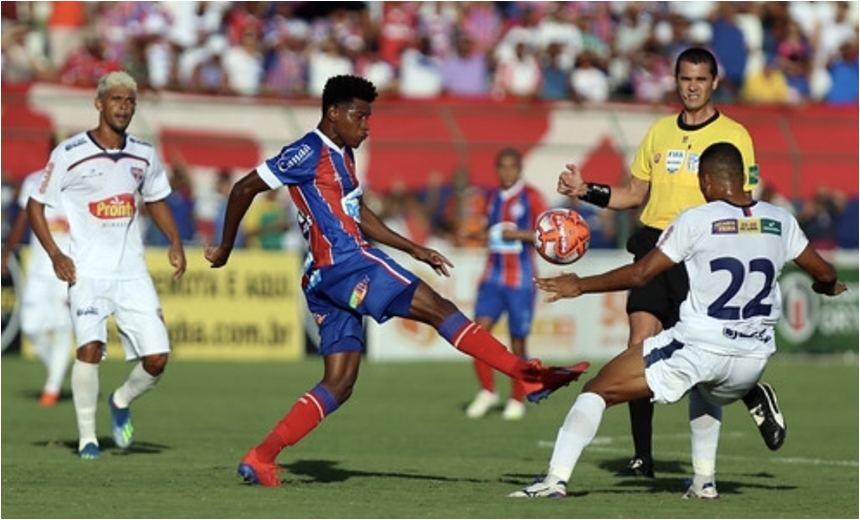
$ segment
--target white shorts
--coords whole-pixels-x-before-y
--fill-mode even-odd
[[[68,290],[68,284],[51,273],[50,275],[27,275],[22,293],[20,313],[21,319],[21,329],[24,334],[29,335],[56,330],[70,330],[72,325],[69,307]]]
[[[107,343],[107,322],[109,317],[113,314],[127,361],[151,355],[169,353],[170,349],[168,333],[163,318],[159,299],[150,276],[145,276],[137,279],[129,280],[99,280],[79,277],[69,290],[69,298],[74,329],[78,347],[96,341]]]
[[[691,389],[697,385],[705,398],[712,404],[722,406],[740,399],[758,382],[766,366],[767,358],[761,357],[742,357],[734,355],[723,355],[704,350],[692,343],[684,343],[680,338],[676,338],[672,328],[645,340],[643,347],[646,381],[654,396],[652,400],[658,403],[673,403],[678,401]]]

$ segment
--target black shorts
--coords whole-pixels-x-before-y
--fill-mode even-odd
[[[664,329],[671,327],[678,321],[680,304],[686,299],[689,288],[689,281],[687,271],[682,262],[659,274],[644,286],[631,289],[629,293],[626,308],[628,314],[641,311],[650,313],[660,320]],[[634,261],[643,257],[655,247],[662,230],[648,227],[641,227],[627,241],[627,251],[634,255]]]

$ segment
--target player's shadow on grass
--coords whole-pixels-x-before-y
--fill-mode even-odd
[[[101,457],[110,456],[149,455],[159,454],[170,447],[165,445],[141,441],[135,441],[129,449],[124,450],[117,447],[112,438],[104,437],[99,437],[98,440],[101,452]],[[41,440],[33,443],[34,446],[44,447],[54,449],[68,449],[74,456],[78,456],[78,440]]]
[[[379,477],[437,481],[460,482],[485,482],[479,479],[459,478],[453,478],[446,476],[429,475],[412,473],[365,471],[337,468],[339,462],[330,460],[300,460],[283,466],[290,474],[311,477],[314,482],[327,483],[342,482],[355,477]]]

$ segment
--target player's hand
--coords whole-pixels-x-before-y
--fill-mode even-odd
[[[453,267],[453,263],[449,259],[439,252],[433,249],[431,249],[422,247],[412,253],[412,257],[429,265],[433,268],[437,275],[441,276],[450,277],[448,267]]]
[[[61,280],[72,284],[76,283],[76,267],[73,260],[69,257],[62,253],[58,253],[51,257],[54,271],[57,277]]]
[[[582,177],[581,172],[577,166],[571,163],[566,165],[566,170],[560,173],[558,178],[557,189],[558,193],[573,197],[578,197],[586,194],[587,186]]]
[[[173,276],[173,280],[179,280],[186,270],[187,264],[186,258],[183,245],[181,243],[170,247],[168,253],[168,257],[171,267],[172,265],[175,269]]]
[[[227,264],[231,251],[231,250],[220,246],[214,247],[208,244],[204,244],[204,256],[206,260],[210,262],[210,268],[218,268]]]
[[[534,283],[540,289],[546,292],[550,293],[544,301],[551,303],[563,298],[574,298],[582,294],[580,283],[580,277],[573,273],[566,273],[554,277],[540,278],[535,278]]]
[[[820,284],[817,282],[813,283],[812,288],[816,293],[831,296],[836,296],[848,290],[845,282],[838,281],[834,283],[831,288],[828,284]]]

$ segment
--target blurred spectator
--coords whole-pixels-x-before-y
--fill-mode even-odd
[[[290,226],[290,219],[286,203],[280,195],[286,190],[269,190],[260,196],[255,198],[248,210],[241,226],[244,231],[247,247],[268,250],[284,250],[285,235]]]
[[[621,10],[615,29],[611,47],[612,54],[607,67],[612,91],[622,96],[632,96],[632,86],[630,76],[634,65],[633,58],[639,50],[643,48],[651,37],[653,18],[652,14],[644,9],[643,3],[635,2],[627,2]]]
[[[572,70],[575,63],[576,57],[583,47],[582,35],[578,27],[572,22],[563,2],[551,2],[547,7],[546,13],[536,27],[536,38],[539,48],[545,48],[551,43],[557,43],[561,46],[559,60],[563,67]]]
[[[372,40],[361,54],[356,61],[356,73],[372,82],[376,86],[378,93],[382,96],[386,96],[396,94],[399,88],[396,73],[393,66],[382,59],[378,49],[378,45]]]
[[[392,185],[390,190],[383,199],[383,204],[380,216],[388,227],[418,244],[426,246],[433,235],[431,221],[424,207],[416,193],[406,189],[402,181],[398,179]]]
[[[401,96],[407,99],[425,99],[437,97],[443,92],[443,83],[440,60],[432,55],[431,43],[427,36],[420,36],[413,46],[406,47],[400,60],[401,67],[400,71],[399,92]]]
[[[184,244],[197,243],[197,221],[195,211],[195,195],[193,191],[189,168],[181,154],[174,149],[171,154],[171,164],[168,173],[171,187],[171,191],[166,200],[174,219],[181,238]],[[149,225],[146,229],[146,243],[161,246],[167,246],[171,244],[157,226]]]
[[[718,2],[717,10],[714,18],[711,23],[712,35],[710,47],[723,67],[723,74],[718,91],[724,100],[733,101],[737,98],[742,88],[747,68],[747,58],[749,53],[744,34],[737,21],[738,4],[731,2]]]
[[[812,246],[818,250],[831,250],[837,247],[838,224],[847,202],[845,195],[841,192],[824,187],[819,187],[814,196],[804,204],[797,216],[802,229],[806,234]]]
[[[667,100],[667,95],[675,90],[675,80],[671,65],[667,57],[659,52],[655,43],[649,43],[642,51],[631,74],[631,81],[634,98],[637,101],[655,104],[662,103]]]
[[[120,70],[122,66],[118,61],[105,57],[105,46],[102,40],[94,33],[90,33],[85,36],[84,45],[70,54],[60,73],[60,81],[67,85],[79,87],[95,88],[100,78],[110,72]]]
[[[570,76],[571,70],[564,67],[561,57],[561,44],[554,42],[547,47],[542,59],[541,72],[542,81],[541,86],[540,97],[545,100],[567,100],[572,98],[570,83]]]
[[[217,201],[217,208],[214,220],[214,226],[212,236],[213,243],[217,245],[223,236],[224,222],[228,198],[233,185],[233,181],[230,172],[227,170],[218,171],[215,189]],[[246,240],[243,226],[239,226],[237,230],[236,239],[234,243],[236,248],[242,248],[246,247]]]
[[[428,173],[425,188],[417,190],[417,197],[418,201],[424,209],[429,219],[432,232],[440,238],[449,238],[454,230],[454,224],[449,213],[450,206],[455,195],[455,189],[451,183],[445,182],[441,171],[433,170]]]
[[[418,10],[418,20],[417,35],[429,37],[433,56],[442,58],[453,51],[453,45],[456,23],[459,17],[458,2],[442,1],[422,2]]]
[[[2,37],[2,81],[8,83],[15,83],[37,81],[49,81],[55,79],[57,73],[49,61],[39,53],[34,51],[28,46],[26,41],[29,29],[26,25],[21,24],[17,25],[11,25],[3,30]]]
[[[287,24],[282,30],[275,33],[270,33],[269,37],[273,42],[272,54],[266,70],[262,90],[264,94],[291,97],[301,97],[306,95],[308,91],[308,58],[307,41],[308,27],[304,24]]]
[[[496,98],[511,98],[523,100],[536,99],[539,95],[542,78],[540,65],[532,50],[525,41],[520,41],[515,44],[513,57],[504,58],[497,64],[493,84],[493,93]]]
[[[262,45],[259,34],[256,29],[250,27],[240,33],[240,40],[238,45],[231,45],[225,52],[223,58],[224,68],[227,74],[227,80],[231,90],[241,96],[253,96],[258,94],[262,83],[263,65]]]
[[[462,97],[479,97],[488,95],[488,70],[487,61],[484,54],[475,48],[475,44],[471,38],[463,33],[456,38],[456,52],[442,59],[440,65],[443,90],[448,95]]]
[[[842,46],[846,43],[850,43],[856,39],[857,19],[851,19],[849,15],[849,2],[840,1],[832,2],[834,11],[833,15],[822,20],[817,26],[814,37],[815,45],[813,61],[813,66],[817,68],[826,68],[830,62],[842,53]]]
[[[390,1],[382,3],[383,12],[379,30],[379,48],[382,59],[392,64],[396,69],[400,69],[400,62],[403,52],[415,38],[416,34],[415,30],[417,23],[417,2]]]
[[[840,49],[840,54],[831,60],[828,69],[830,75],[831,85],[824,101],[828,104],[834,105],[857,104],[860,99],[860,91],[858,91],[858,77],[860,77],[860,66],[858,66],[858,46],[856,37],[851,41],[843,43]]]
[[[177,60],[174,46],[168,39],[171,21],[169,17],[169,13],[158,5],[149,10],[144,19],[141,38],[144,38],[147,70],[150,87],[158,91],[174,87],[178,84],[177,71]]]
[[[333,37],[329,37],[320,43],[319,48],[310,48],[308,60],[308,96],[321,96],[326,81],[331,77],[339,75],[353,73],[353,62],[345,56],[340,45]]]
[[[602,103],[607,101],[610,93],[609,80],[608,75],[601,69],[597,65],[598,57],[591,49],[585,49],[577,58],[576,65],[570,75],[570,84],[574,99],[579,102],[584,103]]]
[[[228,78],[228,75],[223,62],[223,56],[228,46],[226,38],[220,35],[214,35],[209,37],[204,48],[205,56],[194,68],[188,83],[188,91],[205,94],[231,94]]]
[[[464,36],[470,41],[472,46],[470,51],[485,57],[491,55],[493,48],[502,36],[502,22],[494,2],[458,2],[458,6],[461,10],[459,29],[460,37]],[[455,47],[459,48],[459,39],[455,37]]]
[[[90,18],[87,6],[88,2],[80,1],[51,1],[51,13],[47,21],[48,47],[48,55],[54,68],[60,69],[67,61],[71,54],[84,45],[85,33],[85,28],[88,24]]]
[[[797,209],[791,202],[791,201],[777,191],[774,186],[766,182],[759,185],[761,186],[760,193],[755,198],[772,204],[781,207],[793,215],[797,215]]]
[[[744,102],[750,104],[771,105],[788,105],[794,103],[796,98],[791,91],[784,73],[777,65],[776,58],[771,57],[762,69],[750,73],[746,79],[739,98]]]

